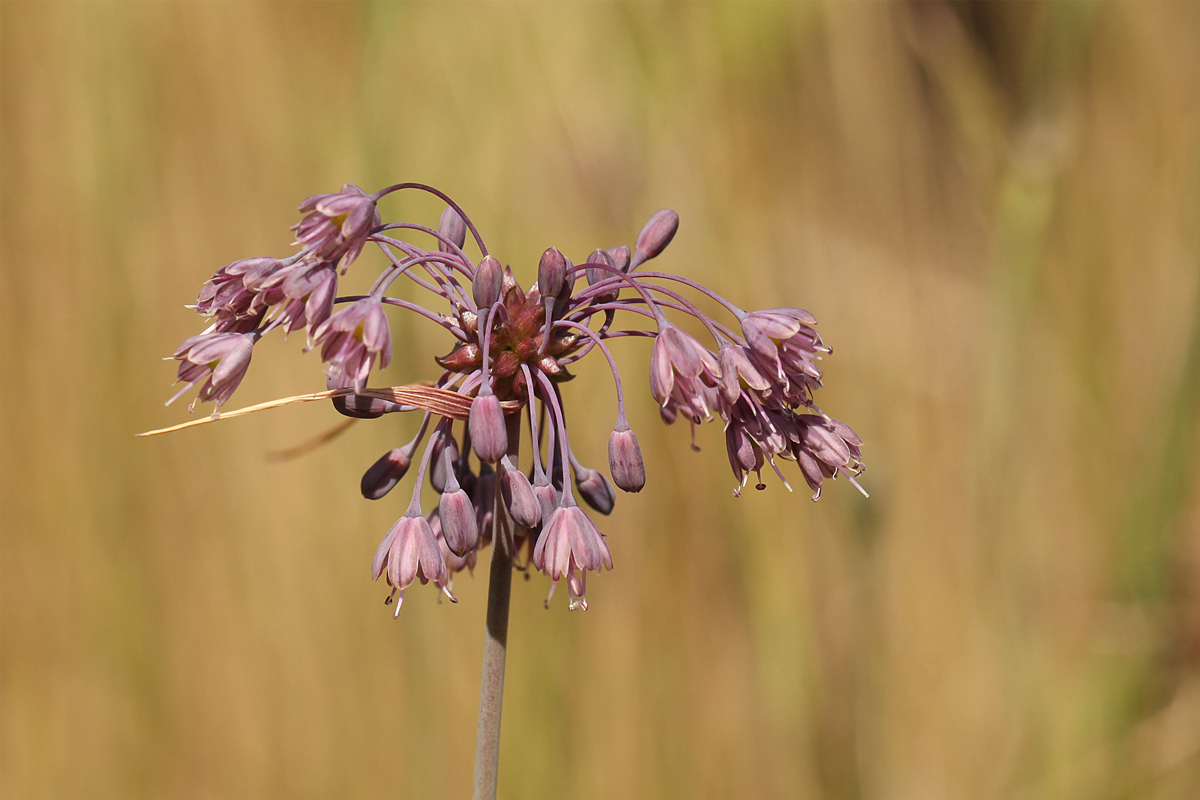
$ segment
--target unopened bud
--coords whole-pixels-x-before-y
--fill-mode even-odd
[[[472,289],[473,298],[478,309],[488,309],[500,298],[501,288],[503,280],[503,268],[497,259],[489,255],[484,258],[478,266],[473,280]]]
[[[446,487],[439,500],[439,509],[438,513],[447,547],[456,555],[461,556],[474,549],[478,542],[479,535],[475,509],[466,491],[461,488],[453,473],[448,452],[443,455],[443,465],[448,477]]]
[[[466,227],[464,220],[452,207],[448,206],[443,212],[439,221],[438,232],[461,249],[465,241]],[[439,244],[439,250],[443,252],[451,252],[445,243]]]
[[[365,419],[375,419],[386,413],[409,410],[409,408],[396,403],[363,395],[347,395],[332,398],[332,402],[336,410],[342,415],[354,418]]]
[[[537,526],[541,519],[541,508],[527,476],[513,466],[507,456],[504,460],[504,470],[501,485],[503,500],[514,521],[521,527],[531,529]]]
[[[440,493],[444,492],[451,477],[450,472],[458,466],[460,454],[457,442],[453,437],[447,434],[436,434],[432,444],[433,450],[431,455],[430,484],[434,490]],[[446,462],[443,456],[444,451],[449,453],[450,471],[445,466]]]
[[[612,270],[596,269],[590,265],[586,272],[589,287],[614,277]],[[601,249],[597,249],[588,256],[588,264],[600,264],[617,269],[617,265],[613,263],[612,259],[609,254]],[[600,295],[595,295],[595,302],[611,302],[617,299],[617,295],[620,294],[620,288],[614,283],[613,288]]]
[[[473,449],[481,461],[487,463],[495,463],[507,453],[508,444],[506,428],[502,407],[497,397],[485,385],[486,393],[482,390],[472,401],[469,418],[469,427]]]
[[[567,263],[565,257],[555,247],[549,247],[541,256],[538,269],[538,289],[541,296],[552,298],[556,297],[562,289],[565,277]]]
[[[411,454],[407,453],[401,448],[395,448],[386,453],[373,464],[364,474],[361,480],[361,492],[366,499],[377,500],[386,495],[403,477],[411,465]]]
[[[588,267],[585,272],[589,286],[593,286],[603,281],[614,277],[614,273],[607,269]],[[613,260],[605,250],[597,249],[587,259],[587,264],[600,264],[607,267],[617,268]],[[595,301],[599,303],[608,302],[617,298],[619,291],[617,287],[608,292],[596,296]]]
[[[575,471],[575,481],[576,489],[588,504],[595,510],[605,515],[610,514],[615,504],[615,493],[611,485],[600,472],[583,467]]]
[[[622,271],[627,271],[631,260],[631,252],[628,246],[623,245],[606,250],[607,253],[616,268]]]
[[[642,263],[655,257],[661,253],[671,241],[677,230],[679,221],[678,214],[670,209],[662,209],[651,216],[636,240],[634,255],[632,259],[630,269],[634,269]]]
[[[634,493],[638,492],[645,486],[645,469],[637,439],[632,430],[626,428],[622,430],[614,430],[610,436],[609,449],[610,472],[616,485],[624,491]]]

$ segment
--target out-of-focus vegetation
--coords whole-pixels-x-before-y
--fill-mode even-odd
[[[338,423],[331,407],[295,407],[147,441],[132,434],[184,419],[184,407],[163,408],[174,367],[159,360],[201,324],[184,306],[215,267],[242,256],[286,253],[299,199],[352,181],[372,189],[399,180],[427,180],[454,194],[525,282],[548,244],[575,256],[631,240],[651,211],[674,206],[683,224],[662,265],[706,282],[746,308],[793,304],[813,310],[834,350],[819,401],[866,440],[868,502],[839,480],[816,505],[776,484],[734,500],[720,430],[704,429],[695,455],[685,426],[663,428],[644,383],[645,343],[617,344],[650,481],[603,522],[617,567],[591,582],[590,612],[543,611],[544,577],[515,585],[499,794],[508,798],[1192,798],[1200,796],[1200,47],[1200,5],[1188,3],[468,4],[6,2],[0,7],[3,456],[1,791],[6,798],[465,797],[469,791],[487,573],[456,582],[457,607],[415,589],[394,622],[367,576],[371,554],[404,501],[360,499],[359,474],[414,427],[413,418],[362,423],[306,457],[281,463],[268,457]],[[231,407],[324,387],[319,362],[297,339],[265,342]],[[568,390],[584,461],[600,466],[615,408],[602,364],[592,364]],[[396,384],[431,377],[447,339],[420,319],[396,315]],[[388,215],[436,221],[437,203],[400,195],[386,200]]]

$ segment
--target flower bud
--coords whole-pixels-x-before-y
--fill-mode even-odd
[[[587,504],[597,511],[605,515],[610,514],[615,504],[615,493],[611,485],[600,472],[585,467],[581,467],[575,471],[575,487]]]
[[[410,408],[396,403],[363,395],[346,395],[332,398],[332,402],[336,410],[342,415],[354,418],[365,419],[375,419],[389,412],[410,410]]]
[[[450,456],[451,471],[458,466],[460,455],[457,442],[450,434],[434,434],[433,451],[431,455],[430,484],[434,490],[441,493],[445,491],[451,476],[445,466],[445,461],[442,454],[447,451]]]
[[[539,262],[538,275],[538,288],[540,295],[544,298],[555,298],[563,288],[567,263],[562,253],[552,246],[543,252]]]
[[[623,430],[615,430],[611,433],[609,441],[609,455],[610,471],[617,486],[626,492],[637,493],[645,486],[645,469],[638,442],[634,432],[627,427]]]
[[[361,492],[366,499],[376,500],[381,498],[389,492],[403,477],[411,465],[411,453],[406,453],[404,448],[397,448],[391,450],[378,459],[364,474],[361,480]]]
[[[585,274],[590,287],[607,279],[613,278],[614,274],[610,270],[588,267]],[[613,260],[605,250],[597,249],[587,259],[587,264],[599,264],[616,269]],[[612,302],[618,296],[619,288],[615,288],[594,298],[596,303]]]
[[[628,246],[623,245],[606,250],[607,254],[616,268],[624,272],[628,270],[631,259],[631,252]]]
[[[496,463],[507,451],[508,445],[506,427],[502,408],[500,402],[492,392],[490,387],[485,386],[472,402],[469,418],[469,427],[474,451],[481,461],[487,463]]]
[[[468,494],[460,486],[454,475],[448,451],[443,456],[443,468],[447,475],[446,487],[439,500],[438,514],[444,539],[451,552],[460,557],[474,549],[478,543],[479,533],[474,507]]]
[[[489,255],[484,258],[478,266],[473,280],[472,289],[473,298],[478,308],[483,309],[489,308],[500,298],[501,288],[503,280],[503,268],[497,259]]]
[[[663,251],[670,242],[677,231],[679,220],[678,215],[675,211],[668,209],[662,209],[654,214],[648,221],[638,236],[635,246],[636,251],[631,262],[630,269],[634,269],[642,263],[655,257]]]
[[[541,521],[541,507],[527,476],[513,466],[506,456],[504,462],[505,468],[501,485],[503,499],[514,521],[523,528],[535,528]]]
[[[451,241],[461,249],[465,241],[466,231],[465,223],[460,215],[452,207],[448,206],[443,212],[439,221],[438,232],[447,239]],[[443,252],[451,252],[446,244],[440,243],[438,249]]]

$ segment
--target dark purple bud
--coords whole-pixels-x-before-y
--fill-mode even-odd
[[[674,211],[669,209],[662,209],[654,214],[648,221],[640,233],[636,241],[634,255],[632,259],[630,269],[634,269],[642,263],[655,257],[663,251],[673,238],[677,230],[679,222],[678,214]]]
[[[366,499],[375,500],[382,498],[401,480],[411,465],[411,453],[406,453],[403,448],[395,448],[386,453],[373,464],[364,474],[361,481],[361,492]]]
[[[363,395],[349,395],[332,398],[332,402],[335,408],[340,414],[350,417],[364,419],[374,419],[391,412],[410,410],[410,408],[396,403]]]
[[[538,275],[538,290],[542,297],[554,298],[559,294],[563,287],[567,265],[567,261],[560,251],[552,247],[544,251],[539,262]]]
[[[610,436],[609,445],[609,454],[610,470],[614,481],[618,487],[627,492],[637,493],[645,486],[645,469],[637,439],[633,431],[627,428],[623,430],[614,430]]]
[[[577,490],[587,503],[595,510],[605,515],[610,514],[615,504],[615,493],[611,485],[600,472],[585,467],[581,467],[575,471],[575,484]]]
[[[497,463],[507,452],[508,444],[506,428],[501,403],[486,385],[483,389],[472,402],[469,419],[469,427],[473,449],[483,463]]]
[[[466,227],[462,218],[452,207],[448,206],[443,212],[439,221],[438,231],[443,236],[451,241],[461,249],[465,241]],[[439,246],[440,251],[449,252],[448,248],[444,243]]]
[[[447,547],[456,555],[461,557],[475,548],[479,538],[478,526],[475,514],[475,509],[467,492],[462,489],[455,477],[449,453],[445,452],[442,458],[443,469],[447,476],[447,483],[439,501],[439,517],[443,534]]]
[[[541,507],[527,476],[515,468],[506,457],[504,461],[504,471],[501,486],[503,499],[514,521],[523,528],[535,528],[541,521]]]
[[[478,265],[472,286],[473,298],[478,308],[483,309],[489,308],[500,298],[502,283],[504,278],[502,266],[497,259],[489,255],[484,258]]]
[[[451,477],[445,467],[445,461],[442,453],[447,450],[450,455],[450,462],[452,469],[458,466],[460,454],[456,440],[448,434],[436,434],[432,445],[433,449],[431,456],[432,462],[430,472],[430,484],[434,490],[440,493],[445,491]]]
[[[628,246],[623,245],[606,250],[607,254],[616,268],[622,271],[627,271],[631,260],[631,252]]]

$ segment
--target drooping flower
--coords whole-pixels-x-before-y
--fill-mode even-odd
[[[742,318],[741,323],[747,343],[755,355],[772,368],[783,391],[794,404],[807,404],[813,391],[821,388],[822,374],[815,364],[821,353],[831,353],[812,326],[816,324],[815,318],[808,312],[800,309],[780,308],[752,312]]]
[[[180,362],[177,381],[185,383],[185,387],[169,400],[168,405],[198,383],[202,382],[197,401],[214,401],[214,416],[238,387],[248,369],[256,336],[251,333],[236,333],[212,332],[190,337],[179,346],[173,357]]]
[[[814,500],[819,498],[824,478],[835,478],[840,472],[865,495],[865,490],[857,484],[856,477],[862,472],[861,451],[862,441],[853,430],[840,421],[822,416],[805,414],[796,418],[798,436],[794,446],[795,456],[807,483],[814,492]]]
[[[718,379],[721,375],[720,367],[714,355],[689,334],[668,322],[660,325],[651,356],[650,385],[651,393],[663,408],[670,408],[673,413],[683,411],[696,423],[710,419]]]
[[[393,589],[397,617],[406,589],[418,578],[422,584],[433,581],[440,587],[445,587],[448,581],[448,569],[440,551],[432,528],[426,518],[418,514],[406,514],[393,525],[379,546],[372,564],[372,581],[386,574],[387,582]]]
[[[586,571],[612,570],[611,555],[602,535],[579,506],[569,505],[557,509],[540,536],[534,549],[533,562],[535,567],[551,577],[553,581],[547,605],[558,581],[568,577],[569,607],[587,609],[586,590]]]
[[[255,290],[246,283],[251,277],[266,272],[276,271],[284,266],[283,261],[268,257],[259,257],[239,260],[221,267],[203,287],[194,305],[189,307],[203,315],[227,321],[243,319],[254,315]]]
[[[390,364],[392,349],[390,327],[379,298],[370,295],[331,315],[314,333],[314,343],[322,344],[321,359],[328,364],[327,372],[331,388],[352,387],[360,394],[377,360],[382,368]]]
[[[314,259],[334,263],[340,261],[343,272],[359,256],[372,229],[381,223],[374,198],[354,184],[346,184],[340,192],[310,196],[303,201],[299,208],[306,216],[294,226],[297,243],[303,244]]]

